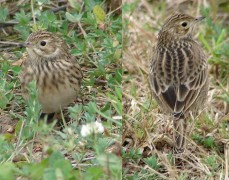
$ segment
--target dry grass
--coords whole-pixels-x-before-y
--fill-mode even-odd
[[[151,1],[141,0],[137,3],[130,0],[126,0],[123,7],[133,7],[133,12],[128,11],[123,16],[126,27],[124,31],[124,49],[123,66],[124,70],[123,85],[123,103],[124,117],[125,121],[123,125],[123,139],[124,153],[127,157],[123,159],[124,168],[123,173],[124,179],[134,175],[140,179],[207,179],[222,179],[228,177],[228,129],[222,125],[229,119],[229,114],[225,113],[225,103],[217,97],[223,93],[223,88],[219,86],[215,77],[213,74],[209,74],[211,82],[208,97],[208,101],[201,114],[190,121],[189,136],[187,139],[188,144],[186,152],[176,157],[172,153],[173,142],[172,137],[173,126],[169,118],[161,113],[157,106],[156,102],[152,99],[148,79],[149,66],[152,55],[153,47],[157,39],[157,33],[166,16],[175,10],[186,9],[189,14],[199,15],[201,6],[205,7],[209,4],[205,1],[198,1],[198,3],[182,3],[182,1]],[[202,137],[204,141],[208,138],[214,139],[214,147],[208,147],[200,143],[195,137]],[[156,156],[156,164],[160,168],[153,168],[148,165],[144,158]],[[140,156],[134,155],[135,158],[128,156],[133,149],[137,149]],[[199,27],[198,32],[204,32],[204,23]]]

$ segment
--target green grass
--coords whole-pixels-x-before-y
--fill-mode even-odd
[[[58,4],[57,1],[51,1],[31,0],[17,6],[17,2],[10,2],[17,8],[11,9],[7,1],[3,3],[0,9],[0,22],[4,27],[1,33],[1,41],[10,41],[18,43],[24,42],[31,32],[38,29],[44,29],[59,34],[71,47],[71,53],[76,56],[83,71],[84,77],[81,93],[76,103],[63,110],[61,120],[62,130],[56,128],[58,127],[56,120],[48,124],[46,119],[39,119],[40,113],[40,106],[37,100],[37,93],[34,84],[31,84],[29,101],[25,102],[20,93],[20,84],[18,78],[20,71],[20,67],[11,64],[20,58],[26,49],[11,45],[0,45],[0,111],[1,115],[0,120],[1,125],[0,144],[0,179],[14,179],[18,177],[29,179],[121,179],[121,156],[109,151],[116,143],[121,141],[122,94],[121,84],[122,78],[122,70],[120,61],[122,45],[122,22],[121,15],[112,10],[107,11],[109,4],[105,3],[101,0],[95,1],[90,1],[86,0],[80,3],[73,1],[69,1],[68,7],[60,11],[54,11],[55,9],[66,5],[66,3]],[[95,134],[85,137],[81,135],[82,126],[95,122],[100,120],[106,131],[101,134]],[[5,26],[9,21],[18,22],[11,26]],[[36,15],[36,24],[33,20],[33,15]],[[12,127],[15,131],[8,131]]]
[[[228,21],[227,17],[228,7],[228,2],[224,1],[219,2],[211,1],[209,5],[189,1],[185,2],[175,1],[168,2],[162,1],[137,1],[127,1],[123,3],[123,23],[124,28],[123,39],[123,69],[124,73],[123,78],[123,117],[124,121],[123,126],[123,144],[124,148],[123,155],[123,179],[215,179],[226,178],[228,169],[226,165],[228,157],[228,120],[229,116],[228,105],[228,86],[229,70]],[[157,34],[166,18],[175,10],[179,10],[192,15],[206,16],[206,19],[197,28],[195,36],[204,48],[208,58],[210,86],[209,91],[208,101],[203,110],[202,114],[196,118],[194,123],[191,119],[189,123],[190,136],[186,138],[188,139],[187,154],[181,155],[179,164],[176,160],[176,156],[172,154],[173,142],[172,138],[173,126],[171,121],[169,121],[169,116],[165,116],[159,109],[151,94],[148,78],[149,66],[152,56],[153,48],[157,40]]]

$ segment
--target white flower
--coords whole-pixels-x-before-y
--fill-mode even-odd
[[[103,133],[104,132],[104,128],[102,124],[102,123],[95,121],[97,122],[93,122],[85,125],[82,125],[81,132],[81,136],[85,137],[90,135],[93,134]]]
[[[103,133],[104,132],[104,128],[102,124],[103,123],[101,123],[97,121],[95,123],[94,131],[96,132],[97,130],[97,133]]]
[[[87,125],[82,125],[81,132],[81,136],[85,137],[89,135],[91,132],[90,131],[90,127]]]

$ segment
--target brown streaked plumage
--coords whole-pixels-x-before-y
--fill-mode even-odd
[[[79,64],[76,61],[75,57],[70,54],[69,49],[66,43],[60,38],[56,35],[50,32],[43,31],[39,31],[34,33],[30,34],[26,42],[26,55],[23,57],[25,58],[22,65],[22,71],[20,75],[20,80],[21,84],[22,94],[25,99],[28,99],[28,92],[27,88],[29,83],[33,80],[35,80],[37,85],[38,91],[38,95],[39,101],[42,107],[42,113],[51,113],[60,111],[61,108],[66,106],[75,100],[80,91],[81,81],[83,77]]]
[[[185,147],[185,136],[187,124],[187,120],[191,112],[197,112],[198,109],[203,108],[205,100],[207,99],[208,85],[207,64],[207,60],[202,48],[192,37],[192,33],[194,26],[204,17],[197,18],[184,14],[174,14],[166,20],[159,33],[158,42],[155,48],[150,68],[150,79],[152,91],[154,97],[163,111],[166,113],[173,115],[174,129],[175,129],[174,133],[175,149],[176,152],[182,152]]]

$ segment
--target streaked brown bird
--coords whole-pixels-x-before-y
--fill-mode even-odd
[[[22,94],[25,99],[28,99],[28,84],[33,80],[35,80],[37,87],[38,91],[38,95],[39,101],[41,105],[43,113],[51,113],[58,112],[64,107],[68,105],[75,100],[80,91],[81,83],[83,76],[79,65],[77,62],[75,57],[70,54],[69,48],[65,42],[61,38],[54,34],[50,32],[43,31],[40,31],[30,34],[25,44],[26,48],[26,52],[22,66],[22,71],[20,75],[20,80],[21,84]]]
[[[152,92],[155,99],[164,112],[173,116],[175,146],[174,147],[175,153],[180,153],[184,151],[185,147],[185,138],[187,126],[187,121],[191,112],[195,114],[198,110],[204,108],[204,103],[207,98],[208,87],[207,60],[203,50],[197,41],[194,40],[192,35],[195,25],[205,17],[195,18],[187,14],[175,13],[166,20],[159,33],[157,45],[156,46],[153,55],[150,68],[150,80]]]

